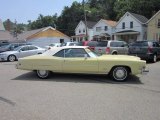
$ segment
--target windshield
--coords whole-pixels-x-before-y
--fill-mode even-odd
[[[91,49],[87,48],[85,49],[87,53],[88,53],[90,57],[95,58],[101,55],[96,53]]]

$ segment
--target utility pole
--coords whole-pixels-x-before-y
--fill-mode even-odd
[[[85,40],[88,40],[88,35],[87,22],[87,18],[86,14],[87,10],[85,10],[85,1],[83,0],[83,6],[84,14],[85,26],[86,35]]]

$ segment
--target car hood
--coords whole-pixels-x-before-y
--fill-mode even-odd
[[[5,52],[0,53],[2,54],[14,54],[18,52],[16,51],[7,51]]]
[[[140,60],[140,58],[135,56],[123,55],[103,55],[98,58],[102,59],[106,59],[117,60]]]

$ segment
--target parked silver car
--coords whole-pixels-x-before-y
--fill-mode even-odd
[[[100,41],[98,42],[96,47],[95,48],[95,52],[99,53],[100,54],[115,54],[113,55],[120,54],[128,54],[128,48],[129,50],[127,43],[124,41],[112,40],[108,40],[110,41]]]
[[[46,50],[37,46],[31,45],[23,45],[25,46],[21,46],[14,49],[13,51],[9,51],[0,53],[0,61],[8,61],[12,62],[19,59],[20,58],[33,55],[37,54],[41,54],[46,51]]]

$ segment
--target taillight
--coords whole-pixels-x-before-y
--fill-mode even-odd
[[[153,48],[152,47],[148,47],[148,53],[152,53],[153,51],[152,52]]]
[[[109,54],[110,52],[110,48],[108,46],[106,49],[106,54]]]
[[[93,50],[95,50],[95,47],[89,47]]]

